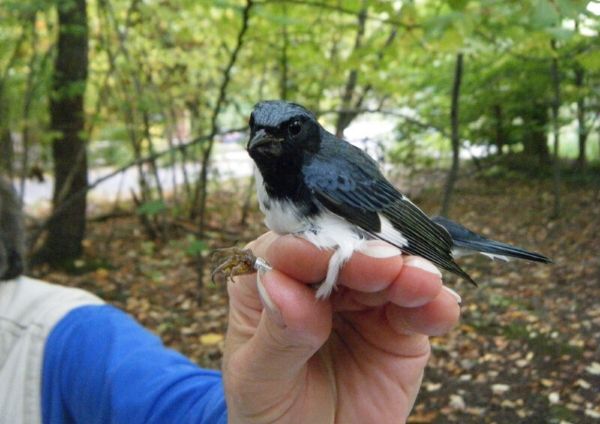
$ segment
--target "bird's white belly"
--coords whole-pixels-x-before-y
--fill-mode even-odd
[[[303,237],[319,248],[330,248],[345,245],[350,245],[354,246],[363,241],[365,234],[360,232],[358,228],[341,217],[325,210],[312,217],[306,217],[291,201],[270,199],[264,187],[263,178],[256,169],[256,178],[257,194],[260,208],[265,216],[265,223],[269,229],[279,234],[295,234]]]
[[[255,175],[257,194],[259,206],[265,217],[265,223],[269,229],[279,234],[300,233],[306,230],[308,226],[307,221],[303,219],[297,208],[290,201],[281,201],[270,199],[265,189],[262,176],[255,166]]]
[[[349,223],[344,219],[328,211],[324,211],[310,218],[305,216],[289,201],[271,200],[267,204],[259,202],[261,209],[265,216],[265,224],[271,230],[279,234],[293,234],[303,237],[319,248],[332,248],[340,246],[351,246],[355,251],[364,240],[365,234],[360,232],[357,227]]]
[[[309,222],[307,220],[300,217],[299,212],[289,201],[271,201],[269,201],[268,208],[261,203],[261,209],[265,216],[265,223],[269,229],[279,234],[297,234],[308,230],[309,226]]]
[[[350,258],[355,251],[360,251],[363,247],[366,234],[358,232],[357,227],[349,223],[344,219],[328,211],[324,211],[312,218],[302,218],[298,211],[289,201],[271,201],[270,208],[264,212],[266,217],[265,222],[270,229],[280,234],[293,234],[305,239],[320,249],[335,249],[329,262],[326,277],[317,290],[316,295],[319,299],[327,298],[335,287],[341,268]]]
[[[334,287],[338,277],[340,268],[352,255],[354,251],[360,251],[363,245],[367,235],[345,219],[326,210],[322,210],[319,214],[309,217],[304,216],[291,201],[270,199],[264,187],[262,176],[257,170],[256,175],[257,194],[260,208],[265,216],[265,223],[269,229],[279,234],[293,234],[305,239],[320,249],[336,249],[330,260],[326,278],[317,291],[317,298],[323,298],[328,297]]]

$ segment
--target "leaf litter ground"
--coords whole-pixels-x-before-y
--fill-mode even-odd
[[[552,209],[551,187],[544,181],[494,180],[480,179],[461,183],[455,194],[451,217],[488,236],[538,251],[553,258],[556,264],[548,266],[518,262],[499,263],[480,258],[468,258],[462,262],[479,285],[478,289],[446,275],[446,283],[458,291],[463,299],[461,324],[447,336],[432,339],[433,354],[423,382],[423,387],[409,423],[600,423],[600,189],[584,185],[563,186],[563,209],[561,219],[549,220]],[[204,367],[219,368],[227,322],[227,295],[223,285],[211,283],[207,268],[200,306],[195,259],[186,253],[190,236],[177,230],[169,242],[150,242],[142,233],[135,217],[123,217],[90,223],[85,257],[79,264],[81,272],[69,274],[45,269],[34,269],[34,274],[49,281],[87,289],[128,312],[163,339],[165,344],[183,353]],[[261,214],[252,209],[245,225],[239,225],[239,206],[224,205],[222,200],[241,197],[214,195],[210,227],[224,232],[214,231],[210,247],[232,246],[236,241],[241,245],[264,231]],[[433,189],[411,195],[427,211],[435,211],[441,194]]]

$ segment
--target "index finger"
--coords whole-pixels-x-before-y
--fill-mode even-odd
[[[327,271],[327,267],[333,251],[320,249],[304,239],[291,235],[279,235],[270,231],[253,242],[248,246],[252,251],[254,255],[266,259],[269,264],[274,268],[294,279],[309,284],[321,283],[325,278]]]
[[[348,262],[342,268],[337,285],[343,285],[358,292],[378,294],[384,293],[385,301],[390,301],[401,306],[416,306],[421,305],[437,296],[441,287],[441,274],[431,263],[421,258],[410,256],[401,256],[400,250],[389,244],[379,240],[368,240],[359,252],[355,252]],[[328,264],[333,251],[318,248],[306,240],[292,235],[278,235],[270,231],[249,245],[256,256],[263,257],[276,269],[294,279],[309,284],[321,283],[326,277]]]
[[[346,264],[342,267],[337,284],[344,285],[357,290],[373,292],[381,290],[389,285],[399,273],[402,266],[402,259],[400,250],[390,244],[377,240],[369,240],[364,243],[359,252],[355,252]],[[319,249],[305,239],[291,235],[274,237],[265,252],[267,261],[275,268],[291,277],[303,282],[311,284],[321,283],[325,280],[328,265],[334,250],[328,249]]]

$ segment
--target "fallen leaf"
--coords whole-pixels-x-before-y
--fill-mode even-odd
[[[466,405],[464,400],[461,395],[452,394],[451,396],[450,394],[450,399],[449,406],[454,409],[458,410],[462,410],[465,409]]]
[[[442,386],[442,384],[440,383],[426,383],[425,387],[428,392],[434,392],[439,390]]]
[[[560,394],[557,392],[553,392],[548,395],[548,399],[551,405],[552,404],[558,404],[560,401]]]
[[[221,342],[224,338],[225,337],[221,334],[217,333],[206,333],[201,336],[200,339],[201,344],[206,346],[209,345],[215,345]]]
[[[600,411],[593,409],[586,409],[585,411],[585,415],[595,419],[600,419]]]
[[[591,386],[591,384],[586,381],[582,379],[578,379],[575,384],[580,387],[584,389],[589,389]]]
[[[592,364],[587,367],[586,366],[586,371],[591,374],[594,375],[600,375],[600,363],[596,362],[593,362]]]
[[[500,395],[505,393],[509,391],[510,390],[510,386],[505,384],[493,384],[491,388],[493,393],[496,395]]]

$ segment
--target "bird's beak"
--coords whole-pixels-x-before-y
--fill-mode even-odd
[[[249,141],[247,145],[247,150],[250,151],[258,147],[268,145],[274,143],[272,142],[277,142],[282,141],[280,138],[274,137],[263,129],[259,129],[255,134]]]

